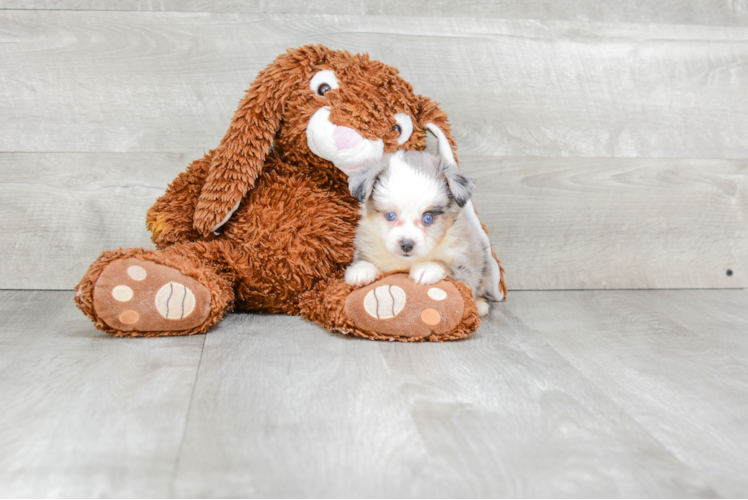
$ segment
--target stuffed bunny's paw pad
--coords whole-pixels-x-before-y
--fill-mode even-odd
[[[449,333],[461,322],[464,311],[464,301],[456,287],[450,281],[442,281],[429,285],[419,285],[402,272],[388,276],[365,287],[353,291],[346,300],[345,311],[355,325],[364,330],[373,332],[378,336],[405,339],[417,339]]]
[[[94,291],[94,309],[99,318],[112,328],[122,331],[156,332],[161,331],[180,331],[194,328],[202,324],[207,318],[210,312],[210,293],[206,287],[194,279],[184,275],[176,269],[149,261],[135,258],[127,258],[112,262],[106,267],[97,281]]]

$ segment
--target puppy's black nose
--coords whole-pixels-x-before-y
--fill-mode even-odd
[[[402,251],[406,253],[410,252],[413,248],[415,244],[413,240],[407,239],[402,239],[404,240],[400,240],[399,244]]]

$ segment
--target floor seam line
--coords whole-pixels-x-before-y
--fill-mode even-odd
[[[182,434],[175,459],[174,467],[171,475],[169,487],[169,497],[174,499],[174,493],[176,476],[181,462],[186,434],[190,416],[193,405],[194,397],[197,384],[204,351],[207,340],[207,332],[204,336],[200,354],[197,365],[194,379],[186,414],[184,421]]]

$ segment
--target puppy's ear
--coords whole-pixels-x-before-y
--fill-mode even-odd
[[[193,222],[193,226],[200,234],[207,235],[221,227],[239,206],[247,191],[254,186],[255,181],[261,170],[279,128],[286,102],[304,80],[313,63],[322,61],[332,51],[320,45],[297,48],[281,55],[257,76],[244,97],[233,117],[228,131],[213,154],[208,173],[196,206]]]
[[[358,173],[350,176],[348,180],[349,182],[349,188],[352,196],[361,203],[365,203],[372,194],[374,182],[374,178],[368,176],[362,173]]]
[[[462,174],[456,164],[452,163],[448,163],[442,159],[442,168],[450,191],[458,206],[462,208],[470,201],[475,185],[475,180]]]
[[[455,152],[457,148],[448,120],[447,114],[440,108],[438,104],[426,97],[418,96],[417,113],[417,120],[419,128],[430,131],[437,139],[439,156],[448,162],[457,164],[458,162]]]
[[[390,155],[386,155],[380,160],[372,161],[348,177],[350,193],[355,199],[361,203],[365,203],[370,198],[379,175],[386,169],[389,162]]]

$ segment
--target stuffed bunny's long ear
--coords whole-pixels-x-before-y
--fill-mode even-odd
[[[457,164],[458,160],[454,152],[456,149],[456,143],[453,137],[447,114],[439,106],[439,104],[424,96],[418,96],[417,111],[417,115],[416,120],[420,129],[426,129],[436,136],[438,143],[438,154],[448,162]]]
[[[438,144],[438,155],[456,168],[458,164],[454,150],[455,142],[451,135],[451,130],[447,121],[447,116],[437,105],[426,98],[422,98],[422,102],[419,107],[422,112],[419,121],[423,120],[421,126],[426,128],[436,136]],[[506,287],[503,282],[501,268],[498,261],[493,253],[490,241],[483,226],[478,217],[471,198],[464,204],[463,211],[468,221],[480,236],[483,243],[485,261],[488,265],[487,276],[488,283],[486,287],[488,296],[492,300],[502,300],[505,296]],[[475,183],[469,186],[471,195]],[[455,187],[460,190],[459,182],[455,182]]]
[[[214,153],[208,175],[200,193],[193,220],[194,229],[206,236],[221,227],[239,206],[247,191],[252,187],[264,164],[266,156],[272,146],[286,101],[304,74],[304,68],[296,51],[290,51],[279,57],[258,75],[243,99],[233,117],[229,129]]]
[[[427,123],[425,127],[436,136],[438,145],[437,147],[438,155],[450,164],[457,165],[456,158],[450,142],[443,131],[438,126],[433,123]]]

